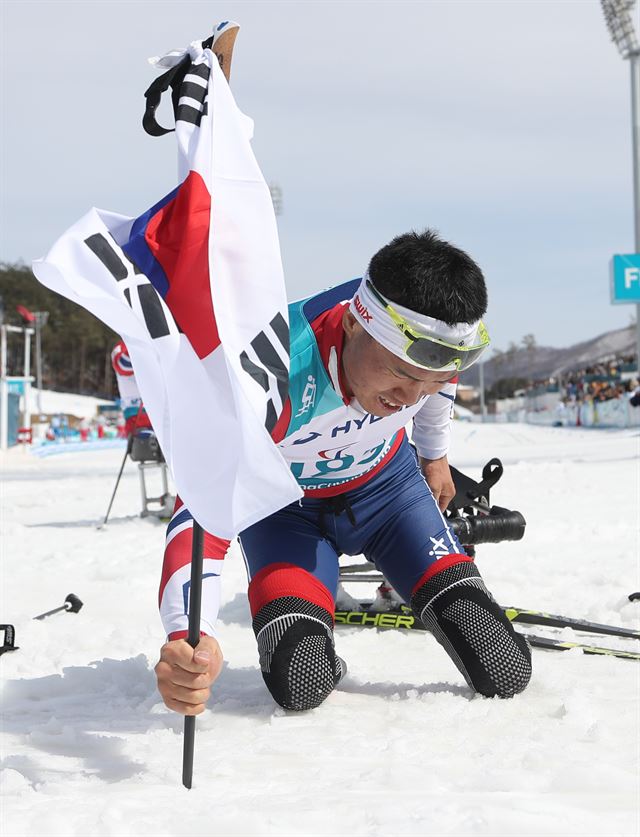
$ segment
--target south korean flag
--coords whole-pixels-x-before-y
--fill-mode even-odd
[[[239,111],[214,53],[195,41],[188,50],[190,63],[179,91],[176,119],[180,186],[136,219],[93,208],[58,240],[46,257],[32,265],[41,283],[82,305],[122,336],[128,348],[141,395],[179,492],[194,518],[208,531],[226,539],[300,497],[302,492],[269,435],[288,395],[289,337],[285,289],[274,213],[270,194],[251,149],[252,121]],[[170,54],[156,63],[161,67],[173,60]]]

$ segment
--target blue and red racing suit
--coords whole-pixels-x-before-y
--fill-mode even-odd
[[[407,441],[406,426],[412,424],[412,439],[421,458],[436,459],[447,454],[456,383],[444,384],[441,391],[384,418],[365,412],[356,401],[345,396],[341,359],[344,344],[343,311],[359,286],[359,278],[290,305],[291,356],[288,399],[272,435],[304,492],[305,497],[240,533],[239,539],[248,569],[250,606],[254,616],[265,604],[279,597],[293,595],[318,605],[333,614],[338,575],[338,556],[363,554],[376,564],[406,601],[429,573],[467,559],[444,519],[419,468],[415,452]],[[192,517],[179,498],[168,527],[160,594],[160,613],[168,636],[172,639],[186,636],[191,552]],[[214,636],[219,603],[221,566],[230,542],[206,533],[205,538],[201,632]]]
[[[137,429],[151,428],[151,423],[142,402],[136,381],[132,364],[125,343],[121,340],[116,344],[111,353],[112,366],[116,376],[120,399],[120,405],[124,415],[125,423],[125,433],[127,437]]]

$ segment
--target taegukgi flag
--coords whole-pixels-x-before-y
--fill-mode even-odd
[[[275,218],[270,193],[251,149],[252,121],[239,111],[214,53],[195,41],[188,50],[190,65],[182,83],[176,116],[180,185],[137,220],[94,208],[72,226],[32,268],[40,282],[85,307],[123,337],[130,353],[141,395],[179,492],[195,519],[207,530],[226,539],[301,496],[301,490],[269,435],[288,395],[289,339],[286,297]],[[156,62],[168,67],[186,54],[183,50]]]

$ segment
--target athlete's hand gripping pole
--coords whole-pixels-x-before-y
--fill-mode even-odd
[[[198,645],[200,638],[201,605],[202,593],[203,545],[204,541],[203,530],[194,518],[193,525],[191,571],[189,602],[189,616],[187,641],[193,649]],[[196,717],[186,715],[184,723],[183,758],[182,773],[182,783],[187,789],[191,789],[192,785]]]

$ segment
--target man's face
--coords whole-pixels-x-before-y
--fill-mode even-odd
[[[456,372],[436,372],[422,369],[401,359],[373,339],[361,326],[347,308],[342,318],[345,335],[345,344],[342,357],[343,370],[350,396],[355,397],[364,410],[373,415],[383,417],[397,412],[404,406],[414,405],[423,396],[433,394],[454,377]]]

